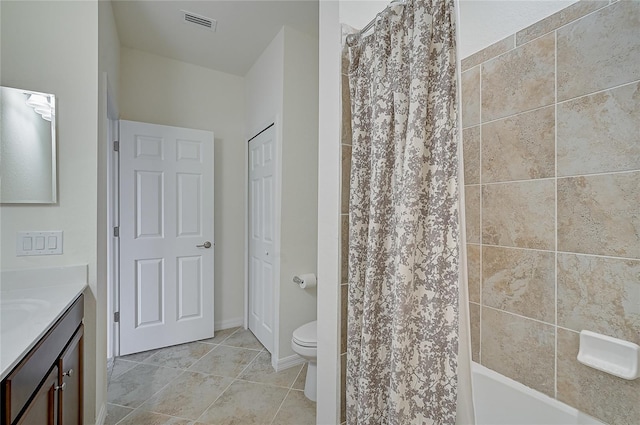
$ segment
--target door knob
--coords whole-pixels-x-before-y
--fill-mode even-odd
[[[196,245],[197,247],[202,248],[202,247],[207,249],[211,247],[212,245],[210,241],[206,241],[205,243],[200,245]]]

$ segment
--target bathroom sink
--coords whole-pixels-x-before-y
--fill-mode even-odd
[[[42,311],[49,306],[49,302],[43,300],[31,299],[19,299],[15,300],[0,300],[0,333],[9,332],[18,328],[27,323],[28,320],[37,317],[40,311]]]

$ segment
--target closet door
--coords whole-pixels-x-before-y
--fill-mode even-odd
[[[248,263],[249,273],[249,328],[268,351],[273,353],[274,339],[274,307],[275,303],[274,286],[274,268],[275,256],[273,251],[275,234],[274,199],[275,184],[274,180],[275,160],[275,133],[273,125],[249,141],[249,259]]]

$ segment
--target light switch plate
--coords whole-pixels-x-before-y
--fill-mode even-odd
[[[22,256],[45,255],[59,255],[63,254],[63,231],[32,231],[30,232],[18,232],[16,242],[16,256]]]

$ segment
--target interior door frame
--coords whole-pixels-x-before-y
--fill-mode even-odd
[[[118,266],[119,256],[119,248],[118,239],[114,237],[113,229],[119,224],[119,171],[118,154],[114,149],[114,142],[119,139],[119,113],[112,87],[106,74],[105,81],[107,104],[107,132],[108,154],[106,159],[107,163],[107,229],[104,229],[107,233],[107,286],[106,290],[107,298],[106,318],[107,326],[107,362],[112,361],[119,353],[119,342],[118,327],[114,320],[114,313],[118,310],[119,296],[118,298],[119,280]],[[112,363],[107,366],[112,367]]]
[[[250,241],[249,228],[249,141],[273,125],[274,131],[275,154],[276,165],[274,169],[274,241],[273,248],[274,252],[273,283],[274,281],[273,302],[274,314],[273,351],[271,355],[272,368],[277,371],[279,355],[279,327],[280,274],[281,240],[281,203],[282,159],[282,134],[281,121],[278,114],[250,133],[244,146],[245,206],[245,233],[244,266],[245,270],[244,277],[244,329],[248,329],[249,323],[249,245]]]

